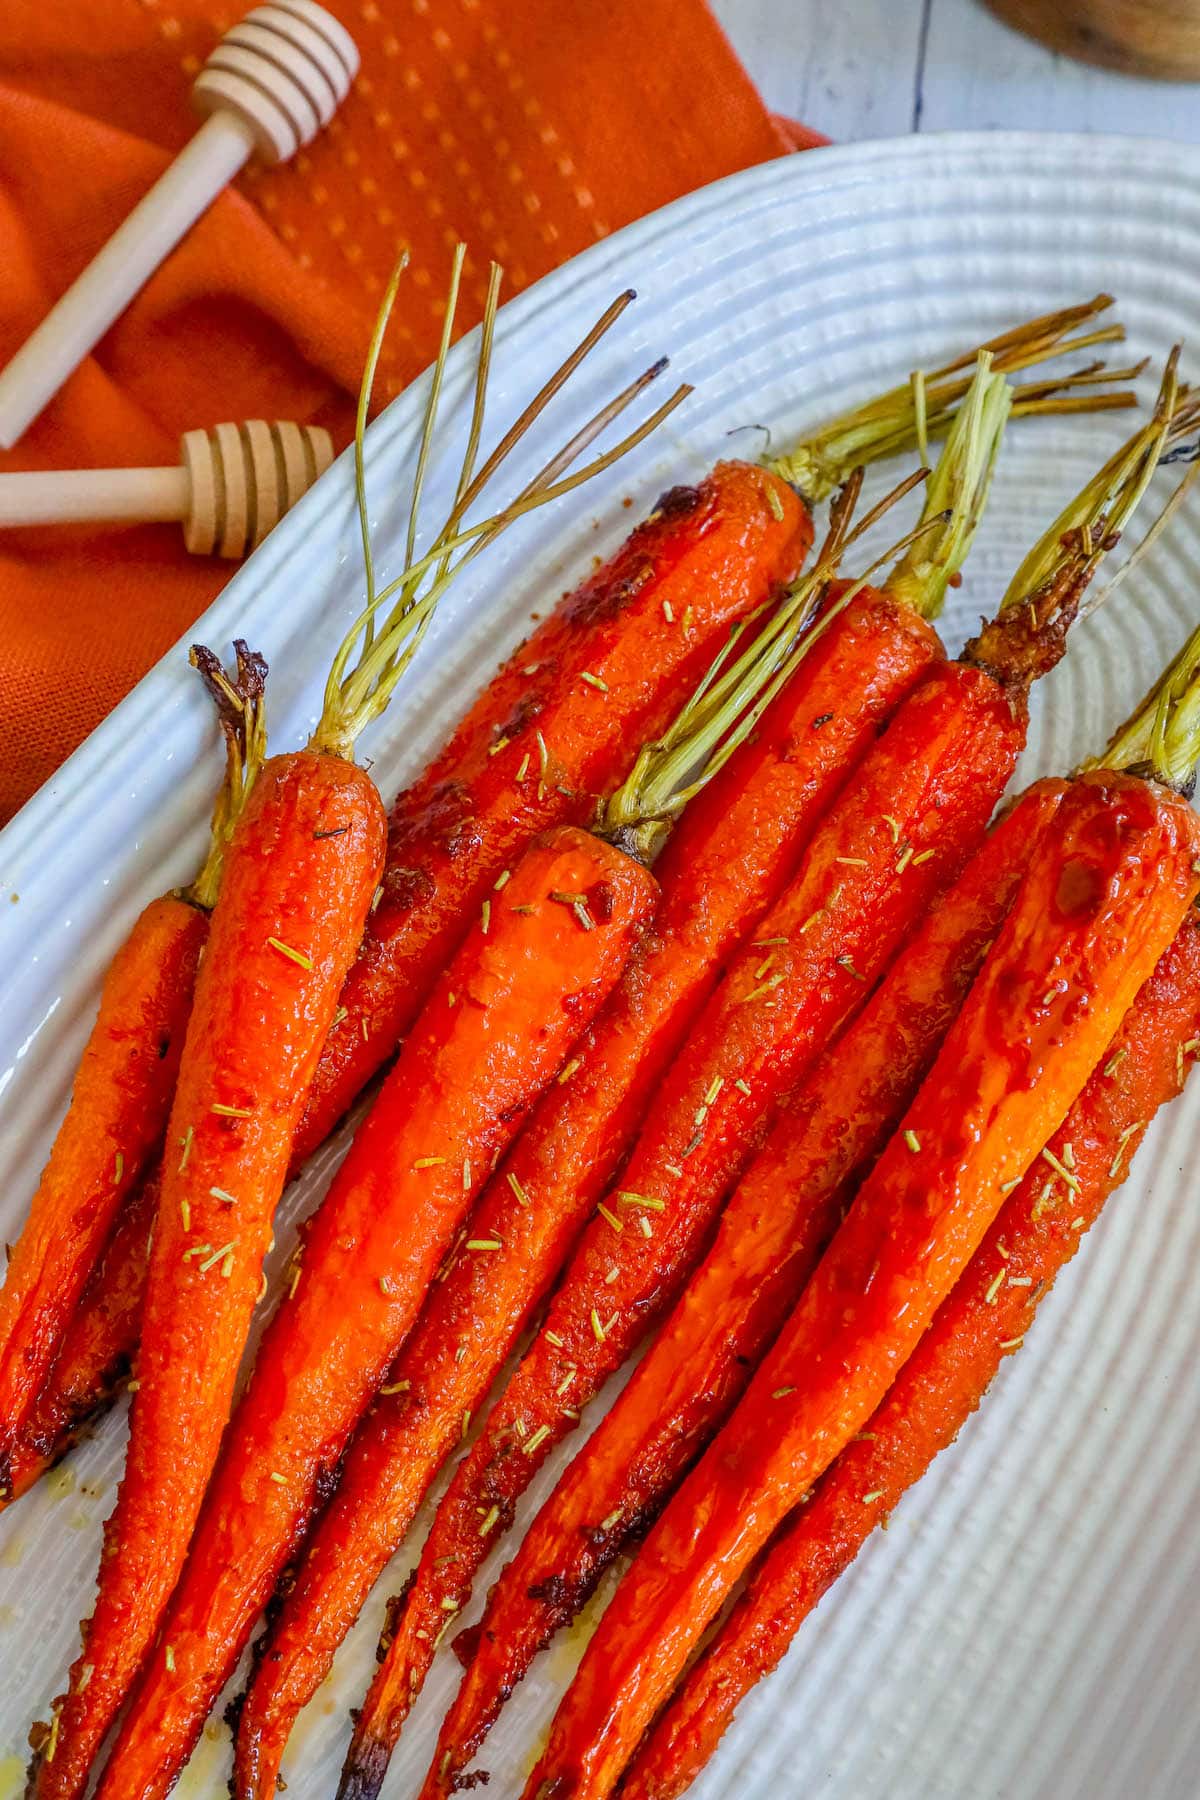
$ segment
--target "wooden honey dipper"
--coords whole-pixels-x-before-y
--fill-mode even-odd
[[[335,451],[325,429],[288,422],[253,421],[185,432],[178,467],[20,472],[0,475],[0,527],[86,521],[181,521],[187,550],[236,559],[248,553],[328,467]]]
[[[253,155],[270,164],[288,160],[327,124],[349,89],[360,63],[355,43],[342,24],[314,0],[268,0],[231,29],[212,52],[192,87],[192,103],[206,122],[0,374],[0,448],[10,448],[188,229]]]

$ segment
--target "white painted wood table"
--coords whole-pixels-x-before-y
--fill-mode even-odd
[[[840,141],[896,136],[911,132],[983,128],[1020,128],[1121,133],[1200,142],[1200,85],[1142,80],[1084,66],[1057,55],[1001,24],[979,0],[713,0],[715,11],[769,106]]]

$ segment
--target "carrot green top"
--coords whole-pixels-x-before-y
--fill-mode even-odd
[[[1117,323],[1071,336],[1113,303],[1110,296],[1102,294],[1088,302],[1038,318],[1005,333],[931,371],[917,371],[904,383],[833,419],[769,465],[812,501],[821,500],[845,480],[851,469],[916,446],[924,459],[928,440],[945,434],[971,387],[973,371],[981,354],[988,354],[997,373],[1011,374],[1053,357],[1120,340],[1125,334]],[[1131,370],[1106,371],[1094,363],[1077,374],[1057,381],[1046,377],[1016,389],[1012,409],[1015,415],[1132,406],[1134,397],[1127,392],[1090,394],[1077,391],[1130,376]]]
[[[326,687],[322,715],[310,741],[311,749],[351,757],[358,735],[385,707],[419,646],[441,597],[467,562],[518,518],[589,480],[643,440],[692,391],[684,385],[623,440],[568,476],[563,472],[667,364],[662,358],[583,426],[516,496],[488,517],[467,525],[465,516],[513,450],[586,355],[634,297],[631,292],[618,297],[574,351],[553,374],[477,469],[502,275],[493,263],[477,352],[474,398],[453,506],[425,553],[416,555],[422,493],[433,447],[465,256],[462,243],[455,252],[439,350],[430,376],[412,483],[403,570],[381,590],[377,586],[367,507],[364,438],[376,367],[407,255],[397,265],[379,312],[360,389],[354,445],[355,484],[366,575],[366,603],[335,655]]]

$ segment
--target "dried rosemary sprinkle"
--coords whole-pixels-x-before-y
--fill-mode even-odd
[[[515,775],[515,782],[519,784],[523,783],[527,775],[531,759],[530,754],[526,751]]]
[[[608,684],[601,678],[589,671],[583,670],[579,678],[606,696],[609,691]]]
[[[600,1203],[597,1208],[598,1213],[616,1234],[623,1234],[624,1224],[605,1204]]]
[[[311,971],[314,967],[311,957],[271,935],[267,941],[270,947],[293,962],[304,970]]]
[[[493,892],[501,892],[511,878],[512,873],[511,869],[504,869],[493,884]]]
[[[1002,1350],[1014,1350],[1022,1345],[1024,1341],[1024,1334],[1011,1339],[1001,1341],[998,1347]]]
[[[910,1152],[914,1153],[918,1153],[920,1149],[920,1141],[915,1131],[911,1129],[906,1129],[903,1134],[905,1143]]]
[[[652,1238],[653,1234],[652,1228],[649,1219],[643,1214],[638,1217],[637,1222],[643,1236],[648,1239]]]
[[[1129,1053],[1127,1048],[1121,1048],[1110,1058],[1103,1070],[1104,1077],[1112,1078],[1122,1061],[1126,1059]]]
[[[223,1261],[232,1254],[236,1246],[236,1238],[212,1251],[198,1266],[198,1272],[202,1274],[206,1273],[219,1262]]]
[[[120,1184],[123,1178],[124,1172],[124,1154],[120,1151],[116,1151],[114,1161],[114,1172],[113,1179],[114,1185]]]
[[[748,1097],[751,1095],[751,1089],[744,1079],[739,1078],[735,1080],[734,1085],[742,1094]]]
[[[500,753],[508,745],[511,740],[508,736],[501,736],[489,747],[488,752],[490,758]]]
[[[1004,1196],[1012,1192],[1021,1184],[1022,1176],[1017,1176],[1001,1184],[999,1192]]]
[[[211,1105],[210,1111],[214,1114],[226,1117],[241,1119],[247,1119],[253,1116],[253,1109],[236,1107],[218,1103]]]
[[[470,1410],[464,1410],[462,1414],[461,1425],[461,1440],[465,1441],[469,1434],[471,1415]]]
[[[664,598],[661,604],[664,617],[668,623],[674,623],[675,616],[669,599]]]
[[[597,1343],[603,1343],[605,1339],[605,1331],[599,1317],[598,1311],[593,1307],[590,1312],[590,1321],[593,1334]]]
[[[491,900],[486,900],[482,903],[481,912],[481,927],[482,933],[486,935],[489,931],[490,926],[491,908]]]
[[[886,814],[881,816],[891,832],[893,845],[898,845],[901,833],[901,827],[899,821],[894,817]]]
[[[851,856],[846,856],[838,855],[834,860],[840,864],[864,868],[869,867],[868,860],[864,858]]]
[[[786,945],[789,940],[785,935],[771,938],[759,940],[753,940],[752,947],[757,948],[762,948],[770,946]]]
[[[485,1252],[497,1251],[503,1248],[502,1240],[495,1238],[471,1238],[466,1241],[465,1247],[468,1251]]]
[[[906,844],[899,854],[896,864],[896,872],[902,874],[913,857],[913,849],[911,845]]]
[[[772,1396],[773,1399],[779,1399],[792,1394],[795,1390],[795,1386],[783,1386],[773,1391]]]
[[[998,1294],[1008,1278],[1008,1269],[1002,1268],[994,1278],[987,1290],[985,1296],[985,1302],[990,1305],[994,1305]]]
[[[270,1479],[272,1483],[281,1486],[287,1486],[287,1477],[280,1472],[272,1470],[270,1474]]]
[[[563,1339],[556,1333],[548,1329],[544,1333],[545,1338],[549,1342],[556,1348],[561,1349],[565,1347]]]
[[[930,859],[936,854],[935,849],[930,848],[912,857],[912,863],[914,867],[921,865]]]
[[[224,1204],[232,1206],[237,1204],[236,1197],[227,1191],[213,1185],[208,1191],[210,1196],[218,1200]]]
[[[469,1192],[471,1185],[471,1164],[469,1159],[464,1159],[462,1166],[462,1187],[464,1192]]]
[[[495,1526],[500,1516],[500,1510],[498,1506],[493,1504],[480,1523],[478,1534],[481,1538],[487,1536]]]
[[[1041,1155],[1042,1159],[1062,1178],[1070,1189],[1077,1192],[1080,1187],[1079,1177],[1047,1147],[1042,1148]]]
[[[746,994],[742,998],[741,1004],[747,1004],[771,992],[784,981],[785,976],[782,972],[778,972],[754,987]]]
[[[1033,1286],[1032,1277],[1028,1276],[1014,1276],[1010,1275],[1008,1281],[1008,1285],[1013,1288],[1027,1288]]]
[[[618,1204],[631,1207],[647,1208],[654,1211],[663,1211],[666,1203],[659,1198],[628,1190],[618,1190]]]
[[[417,1159],[413,1165],[414,1170],[420,1170],[436,1166],[445,1165],[446,1159],[440,1156],[431,1156]]]
[[[180,1199],[180,1216],[182,1227],[185,1232],[189,1232],[191,1227],[191,1212],[190,1203],[186,1197]]]
[[[344,1005],[339,1007],[333,1018],[332,1025],[336,1026],[343,1022],[349,1015],[347,1008]]]
[[[531,1457],[550,1434],[549,1426],[543,1424],[525,1440],[523,1447],[524,1454]]]
[[[394,1383],[382,1385],[379,1390],[380,1396],[391,1396],[401,1392],[409,1391],[412,1383],[408,1380],[401,1380]]]
[[[568,1062],[559,1073],[556,1079],[558,1085],[565,1085],[582,1065],[582,1058],[576,1057]]]
[[[1120,1135],[1116,1152],[1109,1169],[1109,1178],[1114,1179],[1117,1175],[1121,1166],[1129,1139],[1141,1129],[1144,1122],[1139,1121],[1124,1130]]]
[[[506,1179],[515,1198],[520,1205],[527,1206],[529,1202],[527,1193],[517,1176],[510,1172],[506,1174]]]
[[[677,1179],[682,1177],[683,1170],[676,1164],[667,1163],[663,1165],[666,1173]]]
[[[555,1391],[558,1397],[563,1397],[566,1393],[575,1379],[577,1374],[577,1368],[571,1368],[567,1373]]]
[[[863,1505],[870,1505],[882,1498],[886,1490],[878,1489],[864,1495],[862,1501]]]
[[[182,1154],[178,1168],[181,1173],[185,1170],[190,1156],[194,1135],[194,1127],[189,1126],[184,1136],[180,1141],[182,1148]]]
[[[866,978],[855,966],[851,957],[845,954],[839,956],[835,959],[836,965],[842,968],[855,980],[865,984]]]
[[[165,1653],[164,1658],[167,1671],[171,1673],[175,1673],[175,1658],[173,1646],[169,1644],[165,1647]]]

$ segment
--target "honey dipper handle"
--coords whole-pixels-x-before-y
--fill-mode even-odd
[[[257,141],[252,125],[230,109],[214,112],[0,374],[0,448],[10,449],[183,235],[252,155]]]
[[[189,479],[183,467],[121,469],[19,472],[0,475],[0,527],[86,521],[182,521],[189,506]]]

